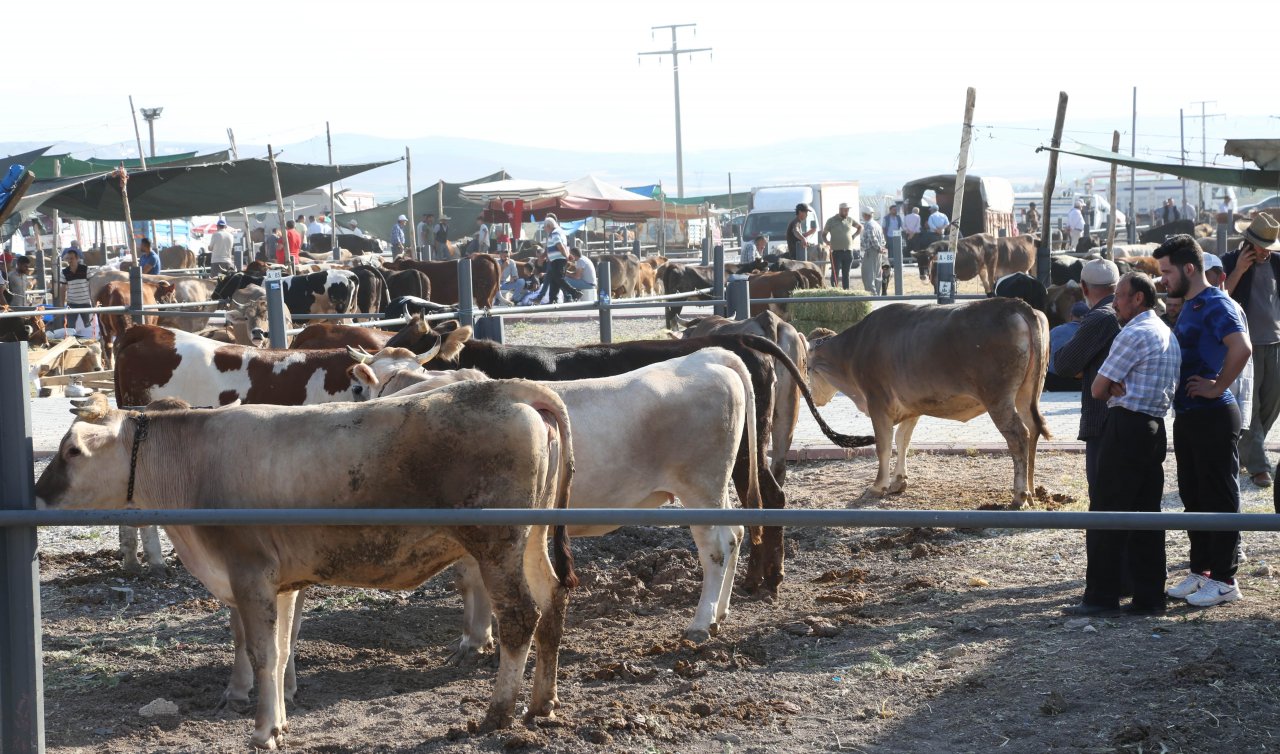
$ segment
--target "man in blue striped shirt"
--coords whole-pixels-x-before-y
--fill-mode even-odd
[[[1113,304],[1123,328],[1116,336],[1090,388],[1094,398],[1107,401],[1096,482],[1089,510],[1159,512],[1164,486],[1163,464],[1167,450],[1164,420],[1177,386],[1181,363],[1180,345],[1167,326],[1155,315],[1156,292],[1153,281],[1143,273],[1132,272],[1119,279]],[[1162,614],[1165,610],[1165,552],[1164,531],[1091,530],[1086,532],[1087,569],[1085,593],[1080,604],[1068,609],[1071,614],[1094,615],[1115,611],[1126,585],[1132,588],[1133,599],[1126,612],[1142,615]]]

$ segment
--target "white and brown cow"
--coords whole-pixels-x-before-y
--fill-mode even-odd
[[[432,394],[371,403],[278,408],[247,406],[213,410],[180,410],[140,413],[111,410],[101,395],[74,411],[79,414],[36,486],[39,507],[200,509],[234,505],[250,508],[563,508],[568,500],[573,464],[568,416],[558,396],[540,385],[519,381],[461,383]],[[252,745],[270,750],[283,745],[287,729],[283,679],[298,591],[311,583],[410,590],[460,558],[473,558],[497,609],[501,647],[496,683],[482,727],[507,727],[512,721],[531,643],[537,646],[537,661],[528,716],[550,716],[557,705],[556,674],[568,589],[576,584],[565,528],[555,527],[554,566],[548,557],[546,526],[170,526],[165,528],[184,563],[217,598],[238,609],[244,641],[259,691]],[[247,442],[259,450],[230,465],[204,463],[226,447]],[[279,441],[284,437],[324,437],[325,442],[302,445]],[[486,427],[481,441],[464,429],[473,425]],[[306,474],[282,474],[279,470],[303,467]],[[502,474],[476,474],[485,468],[502,468]]]
[[[1035,449],[1040,436],[1050,437],[1039,403],[1048,361],[1048,330],[1046,317],[1019,299],[995,298],[950,306],[894,304],[875,310],[863,320],[837,335],[813,340],[810,345],[809,378],[815,402],[824,406],[838,390],[849,397],[872,421],[879,464],[878,476],[868,493],[874,497],[900,492],[906,488],[906,457],[912,432],[921,415],[965,421],[988,412],[1008,445],[1014,464],[1013,507],[1027,506],[1034,486]],[[898,460],[891,479],[889,464],[895,429]]]
[[[178,398],[196,406],[223,406],[238,400],[247,404],[261,403],[297,405],[353,400],[349,373],[350,359],[345,349],[315,350],[275,350],[223,344],[185,332],[150,326],[141,325],[130,328],[119,341],[114,375],[117,403],[121,406],[143,406],[161,398]]]
[[[562,397],[574,429],[575,479],[568,507],[654,508],[678,498],[685,508],[729,508],[732,474],[739,445],[745,434],[749,454],[756,448],[754,395],[750,375],[741,359],[728,350],[713,347],[612,377],[540,383]],[[690,526],[703,570],[703,587],[697,609],[683,636],[692,641],[705,642],[726,620],[743,528],[738,526]],[[415,355],[404,349],[385,349],[354,367],[353,374],[366,385],[365,395],[377,397],[383,387],[405,385],[389,399],[427,392],[463,379],[489,379],[477,369],[435,373],[418,370]],[[492,610],[473,564],[465,560],[458,562],[464,605],[464,633],[455,658],[464,661],[491,642],[490,615]],[[571,536],[601,536],[619,528],[610,524],[570,528]],[[760,507],[758,481],[752,473],[748,486],[746,507]],[[619,431],[619,427],[640,428],[644,431]],[[748,459],[751,470],[756,469],[755,458]]]

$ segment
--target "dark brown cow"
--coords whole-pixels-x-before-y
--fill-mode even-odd
[[[822,286],[820,274],[815,283],[809,270],[784,270],[784,271],[753,274],[748,282],[749,295],[752,300],[774,298],[789,299],[795,290]],[[786,304],[752,303],[750,312],[753,317],[775,308],[782,313],[786,313]]]
[[[638,257],[629,253],[622,254],[608,254],[597,256],[593,260],[597,266],[608,265],[609,271],[613,298],[634,297],[653,293],[655,285],[652,266],[642,263]]]
[[[106,367],[111,368],[113,361],[113,343],[128,328],[128,314],[99,314],[100,338],[103,345],[103,354]],[[95,299],[95,306],[104,307],[129,306],[131,302],[130,282],[114,280],[101,289]],[[142,297],[144,305],[160,303],[175,303],[175,288],[170,282],[152,282],[142,281]],[[159,319],[158,315],[147,314],[143,318],[143,323],[151,325],[155,325]]]
[[[410,296],[427,300],[431,300],[432,291],[430,277],[418,270],[408,269],[397,271],[384,271],[384,276],[386,280],[389,300],[394,300],[401,297]]]
[[[987,295],[993,295],[995,280],[1017,271],[1035,275],[1037,236],[1029,235],[1001,238],[988,234],[975,234],[961,239],[956,244],[955,274],[958,281],[966,281],[978,277]],[[931,281],[936,288],[937,278],[934,264],[937,252],[947,250],[947,242],[937,242],[927,248]]]
[[[447,304],[456,304],[460,301],[458,291],[458,260],[427,262],[405,259],[399,259],[384,265],[387,269],[398,271],[411,269],[420,271],[429,278],[432,298],[436,303]],[[499,288],[501,269],[496,259],[492,255],[480,253],[471,255],[473,293],[476,307],[490,307],[496,298]]]
[[[317,323],[306,326],[294,339],[288,348],[310,350],[344,348],[348,346],[362,348],[371,353],[375,353],[384,347],[386,343],[395,333],[378,329],[328,323]]]

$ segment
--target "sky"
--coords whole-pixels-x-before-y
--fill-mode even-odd
[[[851,2],[567,2],[294,2],[55,2],[6,7],[8,38],[12,61],[33,61],[0,80],[0,141],[128,143],[135,139],[129,106],[165,108],[156,126],[158,143],[225,143],[228,126],[241,144],[292,143],[323,136],[327,120],[334,132],[391,138],[456,137],[575,151],[674,154],[672,59],[636,53],[671,48],[671,32],[654,25],[693,23],[678,34],[681,48],[712,47],[712,51],[679,56],[685,157],[703,150],[759,147],[807,137],[902,131],[954,123],[957,145],[967,86],[978,90],[974,124],[999,125],[995,135],[1032,144],[1048,141],[1060,91],[1068,92],[1067,135],[1106,148],[1111,127],[1123,131],[1127,147],[1134,85],[1138,87],[1139,146],[1177,153],[1177,132],[1143,133],[1142,117],[1198,114],[1205,99],[1210,150],[1221,149],[1221,136],[1280,137],[1280,112],[1270,88],[1274,70],[1255,56],[1231,52],[1230,32],[1215,32],[1207,4],[1196,2],[1131,3],[1081,1],[1047,5],[921,0],[908,4]],[[1239,0],[1230,10],[1240,35],[1280,22],[1280,5],[1271,0]],[[1103,119],[1106,131],[1074,132],[1071,122]],[[1267,133],[1238,134],[1232,124],[1247,116]],[[1182,39],[1168,28],[1171,18],[1191,25]],[[1198,153],[1199,119],[1185,122]],[[1209,35],[1196,34],[1200,19]]]

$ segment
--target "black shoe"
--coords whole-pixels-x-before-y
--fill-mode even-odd
[[[1063,609],[1063,614],[1081,617],[1095,617],[1116,615],[1119,611],[1118,606],[1109,606],[1093,604],[1082,602],[1075,605],[1069,606]]]
[[[1132,616],[1153,617],[1162,616],[1166,614],[1166,607],[1164,604],[1152,605],[1137,603],[1128,604],[1123,610],[1124,614]]]

